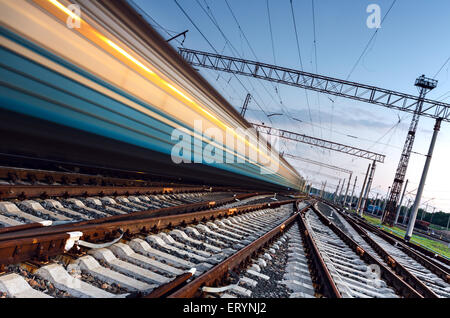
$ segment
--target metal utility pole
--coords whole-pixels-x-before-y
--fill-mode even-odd
[[[384,201],[383,207],[381,215],[381,220],[383,220],[385,216],[385,210],[387,205],[387,201],[390,194],[391,188],[389,185],[386,197]]]
[[[449,230],[450,218],[450,214],[449,212],[448,222],[447,223],[446,230],[448,231]]]
[[[321,182],[320,190],[318,192],[319,197],[322,197],[323,187],[323,182]]]
[[[416,133],[419,120],[426,94],[437,86],[437,80],[427,78],[423,75],[416,79],[415,86],[419,87],[419,96],[407,136],[394,179],[388,203],[386,216],[383,222],[392,227],[394,222],[396,209],[402,187],[405,177]],[[439,121],[439,126],[442,119],[438,117],[437,122]]]
[[[435,211],[436,208],[434,206],[433,209],[432,215],[430,221],[430,225],[432,223],[432,219],[434,215]]]
[[[245,115],[248,105],[250,101],[251,97],[250,93],[248,93],[245,98],[244,103],[241,110],[240,115],[243,117],[245,117]]]
[[[325,183],[324,181],[322,191],[320,197],[323,198],[325,192],[327,180],[325,180]]]
[[[429,168],[431,161],[433,152],[440,127],[443,118],[438,118],[435,123],[434,130],[431,143],[429,149],[421,178],[413,207],[409,225],[407,231],[405,235],[405,241],[409,241],[412,235],[419,206],[425,184],[426,179]]]
[[[344,180],[341,186],[340,196],[344,195],[343,194],[345,184],[346,180],[344,177]]]
[[[339,205],[341,201],[341,200],[344,187],[346,180],[345,178],[343,182],[342,181],[341,189],[339,193],[338,200]]]
[[[336,190],[334,194],[333,200],[334,204],[336,202],[336,198],[340,184],[341,180],[340,179],[336,188]]]
[[[352,176],[352,174],[350,174],[347,185],[344,198],[343,206],[345,207],[346,205],[348,192]]]
[[[398,206],[395,220],[394,225],[396,225],[397,224],[400,213],[400,212],[402,205],[405,193],[407,188],[408,182],[409,181],[407,178],[403,191],[400,201],[400,202]]]
[[[406,209],[405,213],[403,217],[402,224],[405,225],[406,223],[407,217],[409,213],[411,200],[409,197],[408,202],[406,208]]]
[[[357,176],[355,176],[355,178],[352,190],[351,198],[351,202],[350,207],[352,207],[354,197],[354,193],[357,181]]]
[[[421,214],[421,216],[420,220],[422,220],[427,213],[429,204],[427,203],[433,200],[435,199],[433,198],[425,202],[422,204],[426,204],[426,207],[425,212]]]
[[[370,191],[371,186],[373,179],[373,178],[375,171],[376,166],[376,162],[374,159],[370,172],[369,177],[366,188],[365,193],[363,197],[362,206],[363,212],[366,208],[367,202],[368,202],[368,198]]]
[[[374,205],[376,207],[378,207],[378,198],[379,194],[377,191],[375,200]]]
[[[366,187],[366,184],[368,176],[371,166],[371,164],[369,164],[365,177],[361,191],[356,210],[356,211],[358,215],[359,213],[362,218],[363,214],[364,207],[361,211],[361,214],[360,212],[361,203],[364,191]]]

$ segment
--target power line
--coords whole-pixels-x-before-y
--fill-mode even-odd
[[[195,0],[198,2],[197,3],[208,17],[219,31],[232,51],[238,56],[240,56],[239,52],[229,40],[224,33],[219,25],[217,20],[214,15],[211,9],[206,2],[207,1],[204,1],[208,11],[204,8],[198,0]],[[264,103],[264,100],[255,88],[249,79],[247,79],[247,81],[252,88],[254,95],[256,94],[259,99]],[[262,83],[259,82],[263,87],[274,102],[276,102],[272,95],[270,94]],[[260,105],[254,97],[254,101],[263,112],[267,115],[263,108]]]
[[[134,8],[137,11],[143,16],[152,27],[157,28],[158,28],[166,33],[171,37],[175,34],[176,34],[180,32],[170,30],[164,27],[160,24],[152,17],[132,0],[129,0],[129,2]],[[183,44],[180,40],[175,39],[180,45],[184,45]],[[149,22],[152,21],[153,23]]]
[[[270,13],[269,4],[269,0],[266,0],[266,5],[268,17],[269,26],[271,41],[272,51],[274,60],[274,64],[277,65],[275,52],[273,36],[271,20]]]
[[[297,28],[294,11],[293,4],[293,0],[290,0],[290,4],[293,22],[295,35],[296,37],[297,50],[300,64],[301,69],[303,72],[303,64],[301,54],[299,39]],[[312,118],[309,100],[308,93],[306,89],[304,89],[305,94],[306,98],[309,116],[311,122],[312,122]],[[312,129],[314,135],[314,130],[312,127]]]
[[[318,74],[318,70],[317,53],[317,49],[316,32],[315,11],[314,0],[311,0],[312,6],[312,13],[313,33],[313,43],[314,47],[315,65],[315,73]],[[319,94],[317,91],[317,102],[319,113],[318,112],[319,117],[319,121],[320,125],[322,125],[321,116],[320,101]],[[320,133],[322,139],[323,136],[322,133],[322,129],[320,129]]]
[[[229,0],[225,0],[225,2],[237,26],[240,32],[244,38],[256,61],[260,61],[249,41],[234,12],[228,1]],[[284,106],[281,100],[281,98],[279,95],[280,101],[280,106],[282,110],[282,111],[287,117],[292,119],[293,117],[290,113],[288,109]],[[258,81],[263,88],[273,101],[274,103],[278,103],[274,98],[272,94],[268,91],[264,84],[260,81]],[[274,88],[277,92],[275,83],[270,83]]]
[[[179,8],[191,23],[202,36],[212,49],[218,54],[218,52],[216,49],[195,23],[183,8],[178,2],[179,1],[175,0],[174,1]]]
[[[205,3],[207,7],[208,11],[203,7],[199,0],[196,0],[197,3],[203,11],[208,17],[218,30],[221,34],[222,36],[230,47],[233,52],[234,50],[234,54],[240,56],[238,51],[229,40],[218,23],[216,18],[215,18],[213,13],[209,6]],[[255,88],[251,82],[247,79],[247,80],[255,93],[256,91],[256,93],[261,100],[264,100],[257,92]],[[268,117],[266,112],[265,111],[259,104],[257,101],[255,101],[257,105],[266,116]]]
[[[349,80],[350,77],[353,73],[357,66],[369,47],[371,43],[375,37],[378,32],[379,28],[376,28],[376,29],[366,45],[361,54],[353,66],[351,70],[346,79],[347,80]],[[382,19],[380,26],[381,26],[393,7],[397,0],[393,0],[393,1],[391,5],[386,13]]]
[[[436,74],[435,74],[433,78],[434,80],[437,76],[448,62],[450,61],[450,55],[448,58],[440,68]]]
[[[183,8],[178,2],[179,1],[175,0],[174,1],[179,8],[188,19],[191,23],[202,36],[208,44],[209,44],[216,54],[218,54],[218,52],[216,49],[208,39],[191,18]],[[233,74],[234,76],[247,93],[251,93],[249,91],[236,75],[237,74]],[[263,110],[257,102],[256,104]],[[271,123],[272,123],[270,119],[271,118],[268,118]]]
[[[274,60],[274,64],[277,65],[275,50],[273,34],[271,19],[269,5],[269,0],[266,0],[267,13],[268,17],[269,26],[271,41],[272,51]],[[278,96],[280,100],[280,104],[282,104],[282,100],[280,95],[279,92],[279,86],[278,84],[275,88],[276,93]]]

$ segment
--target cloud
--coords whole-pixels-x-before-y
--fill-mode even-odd
[[[320,125],[324,128],[328,128],[332,122],[336,126],[355,128],[361,128],[381,130],[385,130],[390,128],[395,124],[391,118],[383,117],[368,111],[355,108],[351,108],[345,109],[341,108],[339,109],[335,109],[334,113],[325,111],[311,110],[311,116],[313,121],[313,125]],[[293,118],[299,119],[308,124],[310,121],[309,111],[306,109],[297,109],[289,111]],[[282,127],[291,126],[295,123],[286,116],[271,117],[275,127]],[[404,129],[409,128],[403,123],[397,128]]]

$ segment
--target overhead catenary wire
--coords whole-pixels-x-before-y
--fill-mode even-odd
[[[220,26],[211,9],[205,0],[204,1],[206,8],[207,9],[204,8],[198,0],[196,0],[198,4],[203,11],[219,31],[225,40],[227,45],[229,45],[230,48],[233,53],[234,54],[240,57],[242,57],[238,51],[227,37]],[[264,99],[258,92],[251,82],[247,77],[246,79],[247,81],[252,88],[254,95],[256,95],[264,104]],[[277,103],[272,95],[263,84],[259,80],[258,82],[264,89],[274,102]],[[265,112],[257,101],[257,100],[254,99],[254,101],[261,110],[265,113]],[[272,123],[270,119],[268,120]],[[245,35],[244,33],[244,37],[246,38]]]
[[[268,18],[270,34],[272,51],[274,62],[275,65],[277,65],[277,61],[276,58],[274,41],[273,34],[271,19],[270,11],[269,6],[269,0],[266,0],[266,5]],[[277,85],[275,88],[276,93],[278,96],[280,100],[280,104],[282,104],[282,100],[279,92],[280,88],[279,84],[277,84]]]
[[[229,0],[225,0],[226,5],[232,16],[236,24],[241,35],[242,35],[246,42],[251,52],[255,59],[255,60],[259,62],[259,59],[253,48],[238,19],[234,11],[228,1]],[[275,101],[275,100],[272,94],[270,93],[262,82],[263,81],[258,81],[262,87],[266,92],[268,95],[276,104],[279,103],[283,113],[290,119],[294,118],[294,117],[280,100],[279,102]],[[275,90],[276,86],[274,83],[270,83]]]
[[[204,39],[206,41],[216,54],[218,54],[218,52],[214,46],[208,39],[189,15],[179,3],[177,0],[174,0],[174,1],[179,8],[186,17],[201,35]],[[233,73],[234,76],[243,88],[247,93],[251,93],[250,92],[245,86],[239,78],[234,74]],[[269,117],[269,121],[271,121]]]
[[[437,76],[448,62],[450,61],[450,56],[449,56],[446,61],[445,61],[437,72],[434,76],[433,78],[434,80]]]
[[[364,48],[362,52],[354,64],[351,70],[348,75],[347,74],[346,80],[350,80],[349,79],[353,73],[363,57],[368,49],[372,41],[373,41],[379,30],[379,28],[376,28],[374,32],[368,42]],[[383,17],[381,21],[380,26],[384,24],[383,23],[391,11],[397,0],[393,0],[389,8]]]
[[[299,37],[297,27],[294,10],[293,5],[293,0],[290,0],[290,4],[292,17],[294,29],[296,40],[297,49],[299,60],[301,70],[303,71],[303,63],[301,54]],[[312,122],[312,118],[311,109],[309,101],[309,97],[306,88],[304,90],[307,104],[310,122]],[[314,129],[312,125],[312,130],[314,136]]]
[[[314,0],[311,0],[312,10],[312,14],[313,34],[313,41],[314,51],[315,71],[317,75],[318,73],[318,66],[317,51],[317,47],[316,26],[316,20],[315,7]],[[321,114],[319,93],[317,91],[317,100],[318,112],[319,124],[322,126]],[[320,135],[322,139],[323,137],[322,128],[321,130],[320,128]]]
[[[197,3],[203,11],[208,17],[214,25],[218,30],[224,39],[226,43],[226,46],[227,44],[236,56],[242,57],[238,51],[234,46],[230,40],[228,38],[223,31],[209,6],[206,3],[206,10],[203,6],[199,1],[200,0],[196,0]],[[248,84],[252,87],[253,93],[257,95],[263,102],[264,99],[257,92],[255,88],[251,82],[247,78]],[[260,105],[256,100],[257,105],[266,116],[268,117],[266,112]]]
[[[128,0],[131,5],[131,6],[135,8],[137,12],[143,16],[151,26],[159,29],[164,31],[170,38],[174,35],[179,33],[180,32],[170,30],[164,27],[159,23],[149,14],[136,4],[136,2],[132,0]],[[183,42],[177,39],[173,39],[180,45],[183,46]]]

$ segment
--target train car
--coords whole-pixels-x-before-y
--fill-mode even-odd
[[[305,181],[266,141],[251,130],[251,126],[212,86],[181,58],[178,54],[126,1],[52,0],[0,0],[0,81],[0,153],[2,160],[19,162],[26,157],[100,167],[123,169],[176,178],[183,181],[267,189],[299,189]],[[224,139],[231,134],[233,142]],[[182,142],[185,147],[178,151]]]
[[[429,229],[429,227],[430,223],[422,220],[416,220],[415,223],[415,228],[425,231],[428,231]]]

